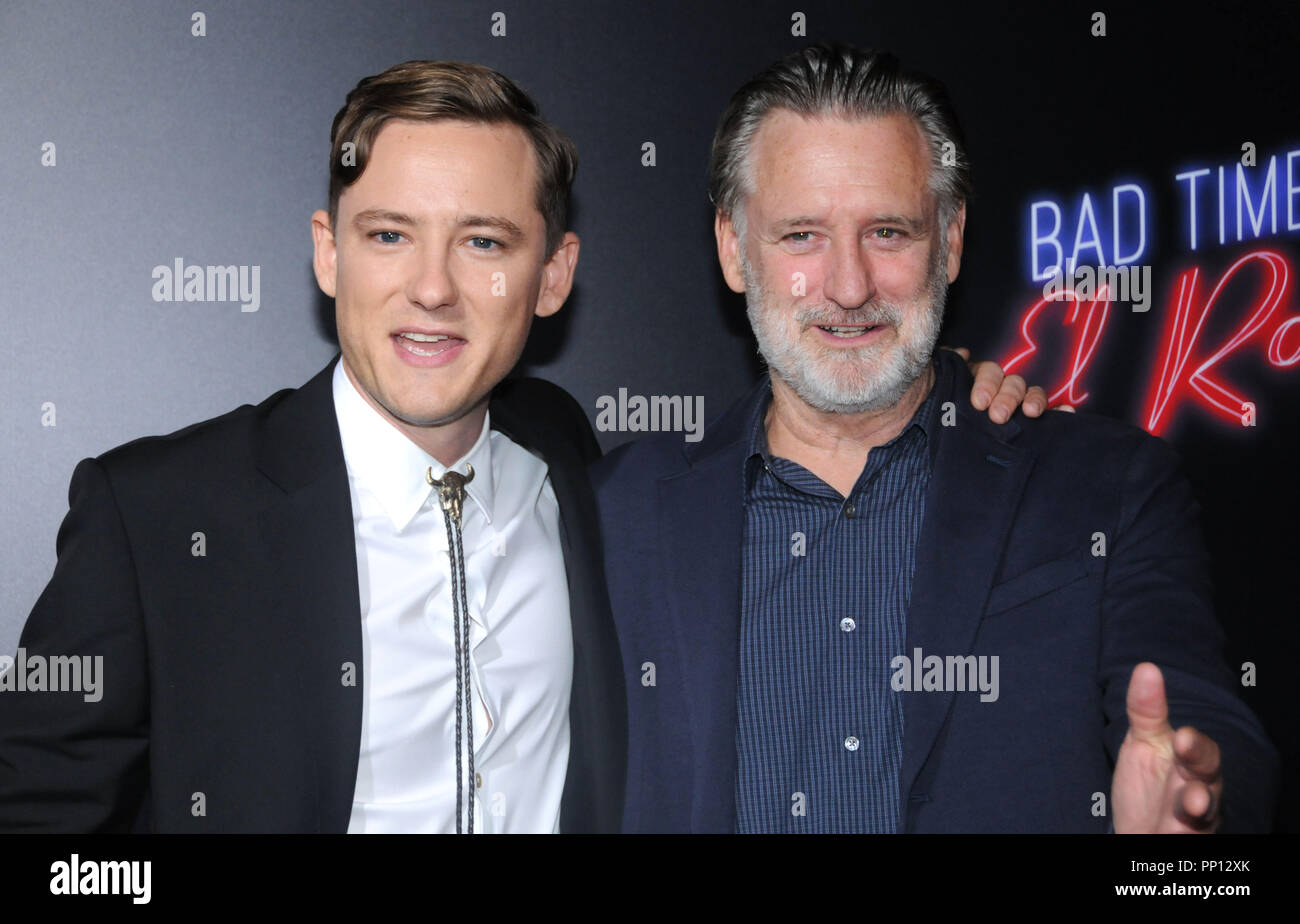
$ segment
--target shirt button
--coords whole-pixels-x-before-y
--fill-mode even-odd
[[[481,773],[476,772],[475,775],[476,788],[481,789],[483,785]]]
[[[846,518],[854,518],[856,514],[856,508],[854,504],[850,503],[845,506],[844,511]]]
[[[844,739],[844,746],[848,751],[853,752],[859,749],[860,744],[859,739],[855,736],[850,735]]]
[[[856,621],[850,617],[843,617],[840,622],[839,625],[842,631],[847,633],[855,630],[856,626]]]

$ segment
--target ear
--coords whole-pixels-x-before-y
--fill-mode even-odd
[[[964,201],[950,222],[946,230],[948,247],[947,262],[947,277],[950,284],[957,278],[960,267],[964,237],[964,228],[966,217],[966,206]]]
[[[337,285],[337,247],[328,212],[324,210],[317,210],[312,214],[311,221],[314,249],[313,266],[318,286],[327,296],[335,297]]]
[[[720,211],[715,214],[714,227],[718,258],[724,278],[729,288],[738,293],[745,293],[745,286],[739,256],[741,243],[735,226],[730,216],[724,216]]]
[[[571,290],[580,248],[580,241],[577,235],[572,232],[567,232],[559,245],[543,266],[543,274],[542,285],[534,312],[537,317],[548,317],[558,312],[566,300]]]

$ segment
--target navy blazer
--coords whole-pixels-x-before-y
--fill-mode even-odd
[[[88,704],[79,693],[0,693],[0,830],[52,832],[108,831],[341,833],[347,831],[359,758],[363,702],[362,632],[352,507],[333,398],[333,361],[305,385],[166,436],[138,440],[77,465],[70,489],[70,510],[58,534],[58,565],[24,628],[20,643],[29,653],[103,655],[103,701]],[[600,453],[589,423],[575,399],[556,386],[533,378],[502,382],[490,398],[490,425],[544,458],[559,506],[574,648],[570,718],[571,740],[560,825],[565,832],[616,832],[621,818],[626,731],[617,643],[600,571],[595,504],[585,466]],[[206,535],[206,556],[190,554],[195,532]],[[342,683],[342,669],[355,667],[355,685]],[[194,793],[204,793],[205,813],[195,814]]]
[[[1163,670],[1172,725],[1190,724],[1214,738],[1221,750],[1225,788],[1222,831],[1268,831],[1278,784],[1278,757],[1223,659],[1195,502],[1170,446],[1138,428],[1094,415],[1054,413],[997,424],[969,404],[972,378],[958,355],[939,350],[939,362],[949,365],[944,403],[953,425],[939,427],[937,454],[927,494],[902,654],[999,656],[1000,698],[984,703],[977,692],[911,692],[904,696],[903,759],[899,779],[899,832],[1106,832],[1114,761],[1127,729],[1126,690],[1135,664],[1150,659]],[[736,714],[746,423],[767,381],[708,426],[699,443],[684,443],[681,434],[662,434],[619,448],[593,466],[610,594],[627,680],[630,748],[624,828],[629,831],[731,832],[735,829]]]

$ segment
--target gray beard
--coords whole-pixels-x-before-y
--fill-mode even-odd
[[[741,263],[746,292],[747,314],[758,343],[759,352],[772,374],[783,380],[806,405],[823,412],[850,414],[881,411],[896,405],[929,366],[942,324],[947,294],[946,240],[930,269],[928,284],[928,303],[918,317],[912,337],[885,348],[873,345],[854,349],[840,348],[832,355],[817,355],[794,340],[787,340],[780,316],[783,308],[773,305],[772,293],[761,284],[742,255]],[[853,311],[850,324],[890,324],[899,332],[904,313],[896,303],[874,302]],[[846,324],[844,310],[828,305],[800,309],[795,318],[798,324]]]

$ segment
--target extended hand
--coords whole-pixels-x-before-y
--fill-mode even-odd
[[[1156,665],[1145,661],[1135,667],[1126,693],[1129,729],[1118,756],[1112,782],[1111,799],[1116,833],[1211,833],[1219,827],[1223,786],[1218,745],[1208,736],[1187,725],[1174,731],[1170,725],[1162,673]]]

